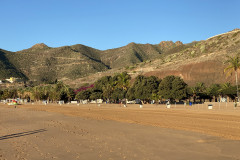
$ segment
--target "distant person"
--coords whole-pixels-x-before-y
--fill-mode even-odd
[[[141,100],[140,99],[139,105],[140,103],[140,108],[144,107],[143,106],[142,104],[143,104]]]
[[[169,108],[170,108],[170,100],[168,100],[166,104],[166,107]]]
[[[170,105],[170,101],[167,101],[167,105]]]

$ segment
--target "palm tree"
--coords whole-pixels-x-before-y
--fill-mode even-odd
[[[107,98],[107,100],[108,102],[114,90],[113,84],[111,82],[109,83],[102,87],[104,88],[102,89],[103,91],[103,96]]]
[[[117,78],[116,87],[122,89],[123,91],[127,91],[129,87],[130,83],[131,76],[126,73],[128,72],[123,72],[119,74],[118,73]],[[125,106],[127,105],[127,101],[125,98]],[[126,97],[126,95],[123,96]]]
[[[196,102],[196,100],[197,96],[200,100],[201,101],[202,101],[202,97],[206,89],[205,84],[201,82],[197,82],[195,86],[190,88],[194,103]]]
[[[57,84],[55,84],[53,91],[53,98],[58,101],[59,100],[64,100],[70,102],[70,100],[74,97],[74,93],[73,89],[72,89],[67,85],[62,82],[63,81],[58,81]]]
[[[229,57],[228,55],[228,60],[225,62],[229,64],[224,70],[224,72],[227,72],[227,76],[234,71],[235,72],[235,76],[237,91],[237,102],[239,101],[238,90],[238,77],[237,73],[238,74],[237,72],[240,67],[240,60],[238,56],[237,55],[234,57]]]
[[[28,87],[23,89],[25,90],[24,91],[23,98],[28,99],[26,100],[31,101],[31,97],[33,97],[32,90],[32,88]]]
[[[195,103],[196,102],[197,92],[197,88],[195,87],[191,87],[190,89],[192,97],[193,97],[193,102]],[[189,98],[189,100],[190,100],[190,99]]]
[[[22,88],[18,88],[17,90],[18,98],[22,99],[24,94],[24,89]]]
[[[197,82],[196,85],[198,92],[204,92],[206,88],[204,83],[202,82]]]
[[[221,84],[220,87],[218,91],[219,93],[222,97],[225,96],[225,91],[231,87],[231,84],[228,82]],[[227,102],[229,102],[229,97],[227,94]]]
[[[118,81],[117,79],[117,87],[123,89],[123,90],[127,90],[129,86],[131,77],[126,73],[128,72],[123,72],[117,75],[117,77]]]
[[[31,89],[32,98],[30,99],[34,99],[34,101],[40,100],[40,98],[39,94],[40,96],[39,91],[39,87],[37,86],[35,86],[32,88]]]

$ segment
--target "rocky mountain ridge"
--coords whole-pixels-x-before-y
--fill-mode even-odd
[[[66,46],[54,48],[48,46],[42,43],[35,45],[31,48],[16,52],[12,52],[1,50],[0,55],[0,63],[1,67],[0,74],[0,79],[7,78],[11,76],[20,77],[33,81],[37,81],[42,83],[54,81],[55,79],[62,80],[72,86],[77,86],[86,83],[91,83],[102,76],[107,75],[111,75],[119,72],[126,71],[131,74],[133,78],[140,74],[157,76],[161,78],[168,75],[174,75],[181,76],[187,83],[191,85],[199,81],[209,84],[214,83],[219,83],[227,81],[231,81],[231,78],[227,78],[223,72],[224,64],[227,55],[231,56],[240,53],[240,30],[237,29],[232,31],[211,37],[206,40],[184,44],[179,41],[175,42],[169,41],[164,41],[154,45],[152,44],[143,44],[131,43],[122,47],[106,50],[103,51],[79,44],[71,46]]]
[[[125,46],[118,48],[107,50],[102,51],[83,45],[79,44],[71,46],[66,46],[54,48],[50,47],[43,43],[35,44],[35,45],[28,49],[26,49],[16,52],[10,52],[2,50],[2,52],[6,56],[8,60],[6,63],[10,64],[22,72],[22,75],[16,74],[0,74],[0,79],[7,78],[10,76],[14,76],[22,78],[24,74],[24,77],[30,80],[37,81],[53,81],[56,79],[62,80],[69,79],[74,79],[98,72],[102,72],[107,70],[116,68],[120,68],[133,65],[145,61],[154,59],[159,57],[162,53],[161,49],[157,45],[145,44],[141,44],[131,43]],[[172,42],[172,46],[171,48],[176,44]]]

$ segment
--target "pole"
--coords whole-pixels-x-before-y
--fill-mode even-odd
[[[237,70],[235,72],[236,81],[237,91],[237,102],[239,102],[238,89],[238,83]]]

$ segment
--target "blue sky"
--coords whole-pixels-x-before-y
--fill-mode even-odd
[[[28,48],[37,43],[44,43],[51,47],[58,47],[68,45],[81,44],[102,50],[120,47],[126,45],[131,42],[140,43],[146,43],[157,44],[164,40],[180,41],[187,43],[197,40],[204,40],[212,36],[232,30],[235,28],[240,28],[240,0],[0,0],[0,48],[12,51],[16,51]]]

